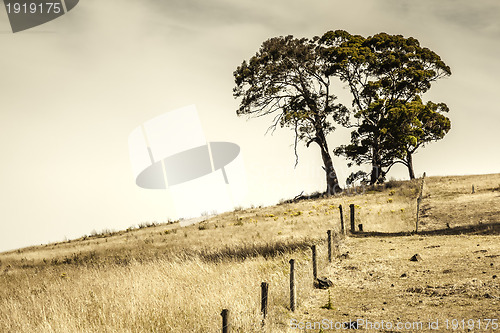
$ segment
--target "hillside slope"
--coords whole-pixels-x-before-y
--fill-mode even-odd
[[[500,263],[500,174],[490,175],[451,177],[430,177],[425,180],[419,235],[410,234],[415,229],[416,199],[420,191],[421,179],[410,182],[390,182],[383,188],[370,188],[355,194],[285,203],[276,206],[239,210],[210,218],[201,223],[182,228],[176,223],[83,237],[77,240],[27,248],[0,254],[0,331],[77,332],[220,332],[220,312],[223,307],[231,309],[234,332],[262,331],[259,300],[260,282],[270,282],[269,313],[264,331],[273,332],[293,331],[291,323],[305,323],[329,319],[332,323],[360,319],[375,321],[426,322],[437,319],[444,326],[446,319],[474,319],[491,319],[498,318],[500,291],[497,274]],[[311,247],[314,243],[318,246],[319,272],[335,282],[330,291],[312,289]],[[288,261],[292,258],[297,260],[298,310],[292,314],[288,309]],[[348,229],[349,204],[355,204],[356,225],[363,224],[364,233],[340,236],[339,205],[344,207],[344,222]],[[327,261],[325,236],[328,229],[336,231],[333,263]],[[408,258],[418,252],[422,261],[412,262]],[[330,297],[331,309],[322,309]],[[418,328],[404,331],[423,331]]]

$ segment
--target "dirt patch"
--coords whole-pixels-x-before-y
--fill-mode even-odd
[[[474,279],[475,280],[457,284],[449,284],[433,286],[417,287],[410,287],[406,289],[406,292],[416,294],[423,294],[432,297],[444,297],[458,295],[462,297],[496,299],[500,299],[500,285],[492,280],[485,282]]]

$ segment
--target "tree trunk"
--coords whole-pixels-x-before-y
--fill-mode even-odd
[[[323,169],[325,170],[327,187],[326,192],[328,195],[332,195],[337,194],[343,192],[339,184],[336,172],[334,168],[333,163],[331,156],[328,151],[328,147],[325,136],[323,130],[321,126],[315,126],[317,140],[314,141],[319,145],[321,152],[322,158],[324,165]]]
[[[373,150],[372,157],[372,169],[370,179],[370,185],[375,185],[373,184],[379,183],[379,184],[384,182],[385,174],[382,169],[382,163],[380,155],[378,148],[378,138],[374,138]]]
[[[411,180],[415,179],[414,168],[413,170],[412,153],[408,151],[407,152],[407,158],[406,160],[409,173],[410,180]]]
[[[324,165],[324,169],[326,174],[326,179],[327,187],[326,192],[328,195],[332,195],[337,194],[342,192],[338,180],[336,172],[333,166],[333,162],[330,155],[328,151],[321,147],[321,152]]]
[[[377,160],[375,158],[373,162],[372,160],[372,169],[370,179],[370,185],[374,185],[374,184],[378,183],[380,184],[384,182],[384,174],[382,170],[382,168],[379,162],[375,161]]]

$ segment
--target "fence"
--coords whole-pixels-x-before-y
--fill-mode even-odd
[[[297,306],[296,278],[295,280],[296,272],[295,259],[291,259],[289,262],[290,266],[289,274],[290,278],[289,288],[289,310],[295,313]],[[270,286],[268,282],[261,282],[260,307],[262,318],[262,325],[264,328],[268,312],[268,303]],[[331,230],[327,230],[327,250],[328,262],[331,263],[333,255],[333,247],[337,248],[340,238]],[[222,333],[231,333],[230,310],[226,308],[221,311],[222,321]],[[312,257],[312,265],[313,285],[317,279],[318,272],[317,265],[317,245],[311,245]]]
[[[296,274],[295,258],[289,261],[290,267],[289,311],[293,312],[296,311],[297,305],[296,280],[295,278]],[[261,303],[262,325],[264,328],[268,312],[269,283],[265,282],[261,282]],[[331,263],[333,255],[333,243],[337,242],[336,246],[338,246],[339,237],[336,237],[332,230],[327,230],[327,250],[328,262]],[[222,333],[229,333],[231,328],[230,321],[230,309],[223,309],[221,313],[222,319]],[[415,232],[418,233],[420,205],[422,201],[425,178],[426,174],[424,172],[422,179],[419,194],[417,198],[417,212]],[[311,245],[312,257],[312,266],[313,284],[317,279],[318,272],[317,265],[317,245]],[[350,233],[356,233],[355,218],[355,210],[356,206],[350,203],[349,207]],[[343,205],[339,205],[340,223],[340,236],[345,236],[346,230],[344,223]],[[363,232],[363,225],[358,223],[358,232]]]

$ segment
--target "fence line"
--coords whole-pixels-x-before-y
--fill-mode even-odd
[[[289,259],[290,269],[290,311],[295,312],[297,305],[296,280],[295,259]],[[269,298],[269,282],[261,282],[261,291],[260,298],[261,302],[262,326],[263,328],[268,314]],[[222,333],[231,333],[231,324],[230,322],[231,318],[229,309],[223,309],[220,314],[222,317]],[[332,263],[332,244],[334,240],[336,243],[337,248],[339,239],[338,234],[334,234],[332,230],[327,230],[328,262]],[[317,278],[317,245],[311,245],[312,257],[312,267],[314,282]]]
[[[295,312],[297,305],[296,285],[295,276],[295,259],[290,259],[289,263],[290,265],[290,311]],[[269,283],[265,282],[261,282],[261,312],[263,317],[262,322],[262,326],[264,326],[268,311],[268,301]],[[339,255],[337,242],[339,241],[338,234],[335,237],[332,230],[327,230],[328,263],[332,263],[332,242],[336,239],[336,255]],[[418,233],[419,212],[421,203],[423,198],[423,192],[426,174],[424,172],[417,201],[417,208],[415,232]],[[228,309],[223,309],[221,313],[223,322],[222,333],[230,333],[230,313]],[[317,245],[311,245],[312,255],[312,267],[314,282],[317,278]],[[355,232],[355,204],[350,204],[350,229],[351,233]],[[345,235],[346,231],[344,225],[342,205],[339,205],[340,221],[340,230],[342,235]],[[359,223],[358,228],[361,233],[363,230],[363,225]]]

